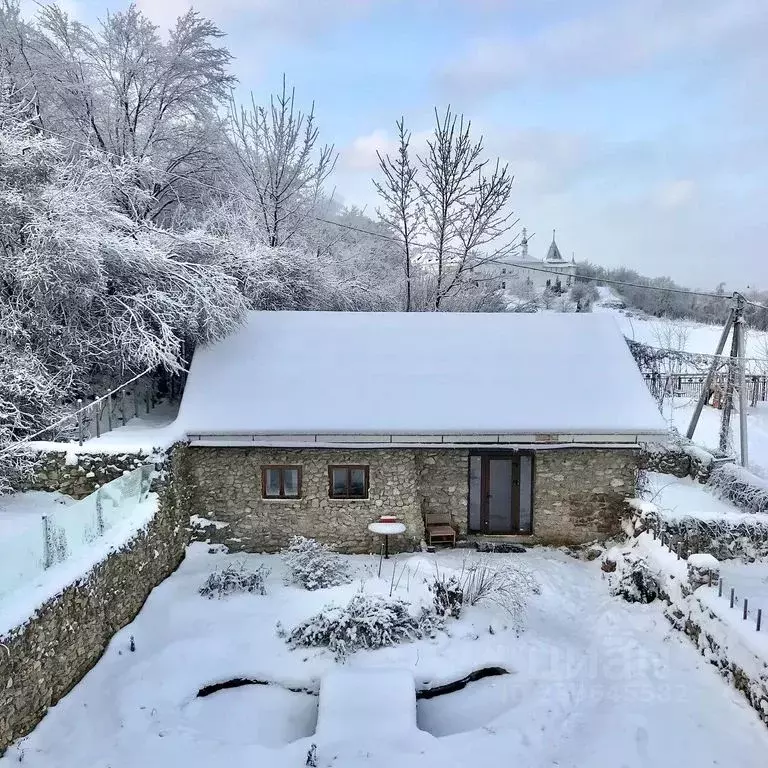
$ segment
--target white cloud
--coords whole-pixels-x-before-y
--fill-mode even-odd
[[[56,4],[72,19],[80,19],[82,16],[82,9],[76,0],[57,0]],[[40,9],[41,2],[38,0],[21,0],[20,5],[21,15],[26,19],[32,19]]]
[[[253,29],[256,36],[279,33],[283,37],[297,38],[328,28],[341,19],[354,17],[368,8],[373,0],[136,0],[138,7],[155,23],[164,28],[172,26],[176,19],[192,7],[202,15],[221,24],[236,17],[238,25]]]
[[[708,55],[718,48],[726,48],[737,55],[750,51],[764,55],[764,35],[768,30],[768,17],[761,3],[754,0],[699,0],[695,3],[673,3],[666,0],[616,0],[612,4],[599,6],[594,12],[554,23],[529,36],[520,36],[513,33],[475,38],[462,54],[452,58],[437,77],[443,86],[461,88],[464,93],[496,91],[529,79],[546,80],[611,75],[636,69],[666,58],[683,54]]]
[[[397,141],[382,129],[377,129],[369,134],[357,137],[353,140],[349,146],[340,152],[342,165],[351,170],[373,172],[378,166],[377,150],[383,154],[393,154],[397,149]]]
[[[398,151],[399,144],[395,135],[379,128],[370,133],[356,137],[348,146],[340,151],[341,164],[344,168],[354,171],[374,172],[378,167],[377,151],[384,155],[392,155]],[[420,131],[412,132],[410,142],[410,151],[415,162],[415,155],[423,152],[426,146],[426,142],[432,131],[428,129]]]
[[[688,204],[692,199],[696,192],[696,184],[693,180],[687,179],[678,179],[680,180],[669,181],[664,183],[658,188],[654,197],[658,206],[664,209],[677,209]]]

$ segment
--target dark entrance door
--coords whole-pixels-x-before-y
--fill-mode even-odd
[[[533,459],[532,454],[520,453],[483,453],[470,456],[469,532],[492,534],[532,533],[532,503]]]

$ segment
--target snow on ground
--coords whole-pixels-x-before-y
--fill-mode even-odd
[[[0,540],[32,529],[41,530],[41,515],[50,513],[63,506],[68,506],[76,502],[73,498],[57,492],[30,491],[0,496]]]
[[[443,568],[460,566],[464,554],[454,551],[434,555],[402,555],[385,563],[381,580],[376,577],[376,558],[349,557],[359,578],[352,584],[311,593],[283,584],[283,567],[275,555],[211,555],[203,545],[193,545],[179,570],[153,591],[137,619],[114,637],[101,660],[75,689],[51,710],[34,732],[0,758],[0,766],[16,765],[23,755],[24,766],[75,768],[109,765],[113,768],[226,765],[302,766],[311,743],[317,743],[318,765],[338,768],[393,765],[444,768],[469,765],[592,768],[663,768],[681,765],[732,766],[762,768],[768,749],[768,732],[740,695],[718,676],[687,640],[670,628],[659,605],[633,606],[611,596],[597,564],[573,560],[560,551],[537,547],[523,555],[493,555],[496,559],[519,558],[537,575],[542,593],[531,600],[527,631],[517,634],[500,607],[473,607],[434,639],[353,655],[347,663],[350,669],[397,667],[412,672],[418,686],[458,679],[480,666],[505,666],[512,674],[469,684],[463,691],[418,701],[418,725],[432,734],[398,744],[359,737],[353,728],[346,731],[347,743],[332,745],[313,733],[317,714],[317,697],[275,685],[237,688],[197,698],[195,693],[204,685],[243,676],[316,691],[321,673],[338,667],[328,652],[289,649],[274,631],[277,620],[290,627],[331,601],[344,602],[362,585],[366,591],[388,594],[393,567],[409,566],[409,576],[401,579],[395,594],[415,602],[429,597],[421,581],[437,560]],[[196,591],[212,568],[231,561],[271,566],[267,596],[242,595],[222,600],[204,600]],[[377,699],[377,689],[354,691]],[[379,714],[384,722],[389,714],[383,705]],[[136,652],[128,650],[133,635]]]
[[[746,563],[736,559],[722,561],[719,566],[722,585],[722,596],[717,588],[701,587],[694,592],[695,597],[722,621],[722,627],[703,614],[698,620],[705,623],[709,632],[716,633],[722,644],[742,667],[754,672],[755,679],[762,674],[762,663],[756,663],[753,655],[768,665],[768,560]],[[739,522],[743,520],[767,522],[768,515],[745,513],[730,503],[716,498],[702,485],[688,478],[681,479],[658,473],[648,473],[650,483],[644,497],[657,506],[664,519],[687,516],[709,521]],[[682,600],[678,585],[686,579],[687,564],[684,559],[680,560],[667,548],[648,534],[643,534],[637,538],[637,544],[648,556],[652,565],[662,573],[666,590],[673,600]],[[763,609],[764,617],[761,632],[756,632],[757,609]],[[735,607],[730,607],[730,589],[735,588]],[[743,618],[743,598],[748,600],[747,620]]]
[[[750,469],[758,475],[768,477],[768,403],[761,402],[754,408],[749,407],[747,424]],[[722,411],[710,406],[704,406],[693,437],[694,442],[712,450],[718,449],[719,441],[719,434]],[[671,426],[676,427],[681,434],[685,434],[695,407],[695,400],[685,397],[666,398],[663,409],[663,416]],[[732,414],[730,426],[729,448],[733,455],[738,455],[740,442],[739,414],[734,410]]]
[[[46,451],[66,450],[72,454],[104,453],[109,454],[162,451],[184,437],[184,431],[176,420],[178,412],[178,404],[165,401],[154,408],[147,414],[130,419],[127,423],[101,435],[87,440],[80,446],[75,442],[31,441],[28,445],[34,449]]]
[[[717,498],[702,484],[689,478],[678,478],[671,475],[647,471],[648,485],[643,497],[657,506],[665,519],[672,519],[682,517],[692,517],[704,520],[721,520],[734,523],[746,520],[768,523],[768,514],[744,512],[730,502]]]

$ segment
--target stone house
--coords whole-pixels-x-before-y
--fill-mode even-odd
[[[633,494],[639,445],[662,434],[666,428],[612,316],[596,314],[253,312],[238,333],[194,353],[178,419],[190,443],[184,454],[192,484],[191,511],[196,520],[211,520],[205,535],[234,549],[274,552],[294,534],[314,537],[350,552],[374,552],[378,545],[366,526],[384,513],[394,514],[407,526],[399,547],[416,546],[424,536],[423,515],[428,512],[448,513],[460,535],[549,543],[578,543],[617,534],[623,498]]]

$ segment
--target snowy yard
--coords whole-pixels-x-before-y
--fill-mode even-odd
[[[419,700],[413,739],[391,739],[346,728],[346,742],[332,741],[316,728],[319,678],[339,665],[326,650],[291,650],[274,630],[278,620],[289,629],[330,602],[345,603],[357,590],[388,595],[393,568],[408,566],[394,594],[415,604],[430,599],[423,582],[438,561],[441,568],[460,567],[464,554],[454,551],[435,555],[401,555],[385,563],[381,578],[376,577],[377,558],[347,557],[356,577],[349,585],[310,592],[284,584],[285,569],[278,556],[212,554],[201,544],[193,545],[179,570],[153,591],[137,619],[114,637],[101,661],[69,695],[55,706],[31,735],[8,750],[0,765],[23,765],[68,768],[240,765],[302,767],[312,743],[316,743],[318,766],[394,765],[415,766],[517,765],[592,768],[737,765],[741,768],[763,767],[768,749],[768,732],[745,702],[664,619],[661,605],[633,606],[611,596],[598,564],[578,561],[555,549],[536,548],[523,555],[494,555],[498,562],[518,558],[534,573],[542,592],[531,598],[525,632],[515,632],[505,611],[492,604],[468,608],[432,639],[352,655],[344,666],[354,670],[391,667],[412,672],[418,690],[456,680],[479,668],[504,667],[510,674],[480,680],[457,692]],[[197,593],[210,571],[226,563],[242,562],[270,567],[266,596],[247,594],[208,600]],[[349,691],[368,706],[379,705],[382,732],[403,713],[390,711],[378,688]],[[238,678],[265,681],[273,685],[247,685],[197,697],[200,688]]]
[[[749,463],[751,469],[757,474],[768,477],[768,403],[761,402],[754,408],[749,407],[748,420]],[[704,406],[693,438],[694,442],[709,449],[718,448],[720,423],[722,412],[710,406]],[[689,398],[676,397],[665,400],[663,411],[664,418],[671,426],[675,426],[682,435],[686,433],[696,402]],[[739,445],[739,420],[738,413],[734,412],[730,423],[729,449],[734,455],[738,455]]]

